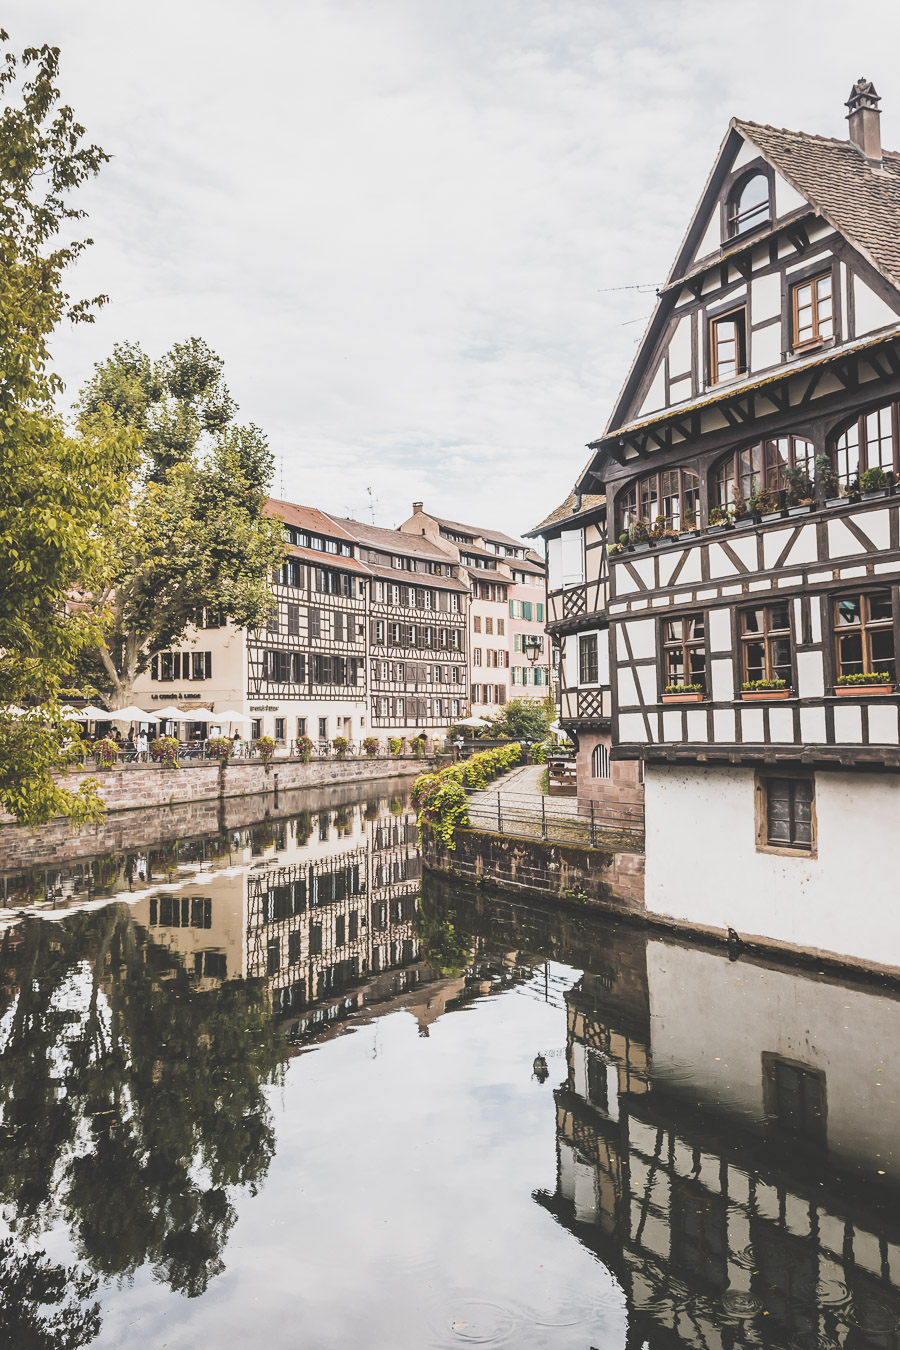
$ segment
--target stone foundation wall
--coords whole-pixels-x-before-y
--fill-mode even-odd
[[[155,763],[118,766],[110,770],[73,771],[59,777],[62,786],[75,791],[85,777],[96,778],[108,812],[213,800],[219,798],[345,783],[361,783],[420,773],[431,767],[431,760],[359,757],[344,759],[315,760],[305,765],[299,758],[277,758],[267,767],[258,759],[229,761],[223,766],[210,761],[184,763],[176,770]],[[16,824],[11,816],[0,812],[0,827]]]
[[[466,828],[455,833],[456,850],[449,850],[428,831],[423,839],[423,862],[428,869],[474,881],[482,881],[506,888],[629,912],[644,913],[644,858],[642,854],[615,853],[580,845],[560,844]]]
[[[593,778],[593,753],[596,746],[601,743],[609,750],[611,746],[610,733],[579,732],[576,755],[577,793],[579,798],[592,799],[598,803],[618,808],[634,808],[639,815],[644,803],[644,787],[641,775],[641,762],[632,760],[613,760],[610,765],[610,777],[606,779]]]

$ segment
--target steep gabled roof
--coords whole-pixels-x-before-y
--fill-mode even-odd
[[[604,505],[606,497],[602,494],[595,494],[583,493],[581,497],[581,511],[575,511],[576,494],[574,489],[562,503],[539,524],[529,531],[527,537],[532,537],[539,534],[545,529],[582,515]]]
[[[522,541],[499,531],[486,529],[432,516],[439,526],[451,530],[458,531],[471,537],[478,537],[512,547],[523,548],[524,546]]]
[[[352,542],[354,538],[338,522],[318,509],[270,498],[266,501],[265,510],[268,515],[282,519],[286,524],[306,532],[328,535],[335,538]]]
[[[851,142],[734,119],[730,124],[757,147],[763,156],[812,206],[873,264],[891,282],[900,287],[900,154],[884,152],[881,167],[874,167]]]

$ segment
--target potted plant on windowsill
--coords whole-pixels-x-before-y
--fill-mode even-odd
[[[651,542],[650,537],[650,531],[646,522],[642,520],[637,520],[630,527],[629,532],[630,540],[635,550],[638,551],[649,547]]]
[[[859,484],[862,500],[869,500],[881,498],[887,495],[888,480],[885,471],[879,466],[874,466],[865,470],[859,477]]]
[[[799,467],[789,467],[785,472],[786,485],[786,502],[788,516],[794,516],[808,514],[815,504],[815,488],[807,473]]]
[[[838,676],[834,691],[837,696],[873,696],[891,694],[894,690],[894,684],[888,672],[863,672],[855,674]]]
[[[699,533],[697,521],[694,513],[690,510],[686,510],[683,515],[682,522],[682,527],[680,534],[681,539],[694,537]]]
[[[690,684],[672,685],[667,685],[662,695],[662,703],[698,703],[703,701],[704,695],[704,690],[702,685],[698,683],[688,683]]]
[[[747,701],[762,701],[783,700],[789,698],[791,694],[791,690],[784,679],[763,680],[746,681],[742,685],[742,700]]]
[[[715,506],[709,511],[708,526],[708,532],[711,533],[721,532],[731,527],[731,517],[728,509],[720,506]]]

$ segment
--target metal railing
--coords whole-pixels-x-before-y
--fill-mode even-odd
[[[644,814],[642,806],[610,805],[575,797],[555,798],[544,795],[507,792],[488,793],[469,791],[469,825],[473,828],[561,843],[576,843],[613,851],[644,852]]]
[[[350,742],[343,756],[328,742],[315,742],[311,752],[311,759],[357,758],[362,759],[404,759],[413,764],[422,763],[440,751],[426,750],[423,755],[416,755],[410,745],[405,743],[400,751],[392,752],[386,743],[380,743],[374,756],[367,754],[361,743]],[[94,754],[89,745],[84,748],[70,747],[65,752],[67,761],[72,767],[93,765],[98,769],[138,765],[157,762],[151,750],[141,753],[135,748],[120,746],[114,763],[109,763]],[[220,756],[209,752],[209,740],[179,743],[176,755],[178,763],[217,762]],[[238,762],[261,757],[258,742],[248,739],[239,742],[232,752],[228,762]],[[299,742],[276,741],[273,760],[286,757],[300,758]]]

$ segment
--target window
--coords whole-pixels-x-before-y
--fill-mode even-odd
[[[251,739],[254,741],[259,739],[262,734],[262,726],[261,719],[253,719],[251,722]]]
[[[761,172],[756,172],[738,182],[729,199],[727,213],[727,234],[732,237],[759,226],[769,221],[771,216],[769,181],[767,175]]]
[[[767,1115],[787,1134],[812,1144],[823,1145],[826,1141],[825,1112],[825,1075],[808,1066],[787,1061],[775,1054],[763,1052],[762,1058],[765,1111]]]
[[[579,684],[597,684],[599,677],[598,648],[598,641],[596,633],[579,637]]]
[[[746,312],[743,307],[726,315],[709,319],[709,367],[711,384],[718,384],[735,378],[746,371]]]
[[[297,717],[296,726],[297,724],[297,739],[300,739],[306,736],[307,732],[307,721],[306,717]]]
[[[900,465],[898,450],[898,422],[897,404],[889,404],[857,418],[836,441],[833,458],[835,468],[841,482],[847,487],[855,484],[859,474],[869,468],[879,467],[886,471],[896,471]]]
[[[288,936],[288,960],[291,965],[298,963],[301,959],[301,933],[298,931],[293,931]]]
[[[489,617],[485,618],[484,630],[486,634],[493,635],[494,627],[493,622],[493,618]]]
[[[318,640],[321,635],[320,612],[319,608],[310,608],[308,611],[308,623],[309,639]]]
[[[337,915],[335,922],[335,946],[340,947],[344,945],[346,940],[346,923],[344,915]]]
[[[344,616],[342,611],[334,611],[333,616],[333,637],[336,642],[344,642]]]
[[[700,684],[706,690],[705,618],[702,614],[673,620],[663,620],[664,685]]]
[[[521,618],[521,602],[517,600],[509,600],[509,609],[511,618]]]
[[[377,645],[383,645],[385,641],[385,622],[382,620],[376,620],[374,628],[374,640]]]
[[[724,508],[734,505],[743,510],[751,497],[763,491],[779,492],[787,487],[787,469],[798,469],[810,483],[814,476],[815,447],[812,441],[795,435],[768,440],[730,454],[717,470],[715,485],[715,500],[717,505]]]
[[[285,731],[286,719],[282,717],[275,717],[275,737],[276,741],[284,742],[285,738]]]
[[[700,477],[691,469],[673,469],[646,476],[636,482],[618,499],[619,532],[624,532],[639,519],[649,526],[662,517],[666,527],[673,530],[692,529],[698,522],[700,499]]]
[[[795,285],[791,288],[792,314],[792,346],[796,349],[820,343],[834,336],[833,298],[833,284],[831,271],[821,276]]]
[[[320,740],[324,740],[327,739],[327,719],[321,716],[318,720],[318,735]]]
[[[498,636],[505,636],[505,620],[502,618],[498,618],[496,631]]]
[[[610,768],[610,752],[608,747],[602,744],[598,744],[594,749],[592,756],[592,777],[596,779],[609,779],[611,775]]]
[[[278,938],[267,941],[267,974],[272,975],[276,973],[280,966],[280,943]]]
[[[323,945],[323,928],[321,924],[311,924],[309,931],[309,951],[311,956],[317,956],[322,955]]]
[[[287,631],[289,635],[294,636],[299,635],[299,606],[295,604],[287,604]]]
[[[784,680],[788,686],[792,681],[792,649],[789,606],[788,602],[782,602],[741,612],[741,636],[743,680],[747,682],[761,680]]]
[[[888,673],[893,681],[895,670],[893,619],[893,608],[890,590],[884,589],[836,598],[834,604],[834,625],[836,649],[836,666],[838,675],[855,675],[874,672]]]
[[[813,819],[814,781],[807,777],[773,777],[765,778],[762,787],[765,800],[764,819],[764,841],[766,846],[809,852],[813,846]]]
[[[480,634],[482,631],[482,623],[481,616],[475,615],[473,618],[473,631]]]
[[[391,645],[397,646],[401,645],[401,625],[397,623],[392,623],[390,626],[390,639]]]

